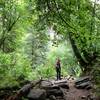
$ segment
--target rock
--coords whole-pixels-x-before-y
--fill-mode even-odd
[[[90,81],[90,77],[89,76],[85,76],[87,77],[80,78],[75,81],[75,84],[78,85],[82,83]]]
[[[69,89],[69,85],[66,83],[62,83],[57,86],[67,89]]]
[[[100,99],[96,99],[96,98],[93,94],[89,94],[88,97],[89,100],[100,100]]]
[[[40,88],[47,90],[53,89],[57,89],[61,88],[57,85],[54,85],[50,86],[43,86]]]
[[[75,86],[76,88],[81,89],[85,89],[85,88],[90,86],[92,84],[89,82],[84,82],[86,83],[82,83],[80,84]]]
[[[88,87],[87,85],[85,89],[88,90],[92,89],[92,85],[88,85]]]
[[[46,100],[50,100],[48,97]]]
[[[69,86],[66,80],[59,80],[54,82],[55,86],[56,86],[64,88],[69,89]]]
[[[64,93],[60,90],[56,89],[51,89],[53,90],[47,90],[47,96],[53,95],[56,96],[62,96],[63,94]]]
[[[82,96],[81,99],[87,100],[87,97],[86,96]]]
[[[45,100],[46,98],[46,91],[42,89],[34,89],[30,91],[27,97],[29,100]]]
[[[20,90],[21,95],[27,95],[29,92],[32,86],[32,84],[26,84],[28,85],[24,85]]]
[[[50,88],[54,89],[59,89],[61,88],[57,85],[55,85]]]
[[[69,89],[69,88],[68,84],[66,80],[59,80],[57,81],[53,81],[55,82],[49,81],[42,81],[40,87],[47,90],[50,89],[59,89],[60,87],[64,88]]]
[[[71,76],[68,76],[67,80],[72,80],[73,79],[73,75],[69,75]]]
[[[56,100],[56,97],[53,95],[51,95],[49,96],[50,100]]]
[[[57,96],[56,99],[59,100],[64,100],[64,98],[60,96]],[[66,99],[65,98],[65,100],[66,100]]]
[[[48,81],[42,81],[40,85],[41,88],[51,87],[53,85],[52,82]]]
[[[48,81],[42,81],[41,83],[41,87],[47,87],[45,86],[49,87],[47,86],[52,86],[52,82]]]

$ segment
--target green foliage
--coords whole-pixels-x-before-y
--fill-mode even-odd
[[[70,42],[64,41],[65,42],[61,43],[56,47],[57,46],[52,46],[52,44],[49,44],[49,50],[47,58],[48,60],[47,59],[48,63],[45,65],[48,66],[48,64],[51,64],[51,66],[55,67],[57,57],[58,58],[59,57],[61,61],[62,73],[62,75],[67,76],[67,75],[71,75],[71,74],[76,76],[79,75],[81,70],[80,71],[79,65],[78,65],[75,57],[74,56],[73,52],[69,43]]]
[[[56,59],[58,56],[61,60],[61,64],[63,77],[68,75],[71,74],[75,76],[79,76],[82,72],[86,74],[87,73],[93,75],[95,82],[97,87],[99,87],[100,79],[99,80],[100,73],[99,66],[100,64],[98,59],[100,59],[99,53],[100,53],[100,17],[100,5],[96,3],[96,0],[93,4],[90,0],[16,0],[0,0],[0,80],[0,87],[4,87],[8,86],[19,85],[20,81],[25,80],[33,80],[41,77],[46,78],[55,78],[56,73],[55,68]],[[53,33],[53,38],[52,40],[49,32],[48,32],[51,27],[52,29],[51,33]]]

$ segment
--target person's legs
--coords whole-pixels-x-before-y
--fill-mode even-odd
[[[60,69],[56,68],[57,80],[59,79],[59,70]]]
[[[57,68],[57,80],[60,80],[61,78],[61,68]]]
[[[60,80],[61,78],[61,68],[56,68],[57,78],[57,80]]]
[[[59,68],[59,79],[61,79],[61,68]]]

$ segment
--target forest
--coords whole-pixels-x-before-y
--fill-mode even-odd
[[[100,42],[100,4],[100,0],[0,0],[0,100],[100,100]],[[54,84],[58,83],[63,82],[67,79],[67,85],[65,84],[61,87],[59,85],[59,91],[68,91],[61,88],[65,86],[70,88],[69,94],[68,92],[66,98],[65,92],[63,94],[64,99],[57,99],[54,90],[52,90],[54,94],[47,96],[45,95],[38,99],[31,98],[30,94],[26,97],[29,92],[25,92],[33,89],[33,85],[39,84],[42,79],[42,86],[50,85],[51,79]],[[70,86],[70,84],[74,84],[74,83],[83,89],[83,81],[84,81],[85,87],[88,86],[85,93],[89,92],[93,96],[88,98],[82,92],[82,99],[77,98],[77,99],[69,97],[71,90]],[[55,67],[57,58],[59,58],[61,62],[61,80],[56,81],[56,71]],[[44,90],[37,91],[42,94],[44,93]],[[52,92],[46,90],[47,95]],[[36,93],[34,97],[40,94]],[[35,82],[39,79],[39,83]],[[87,80],[92,82],[87,82]],[[19,94],[22,92],[21,96]],[[59,95],[56,93],[57,97]],[[78,84],[82,84],[81,86]],[[78,80],[78,82],[75,81]],[[35,90],[37,86],[36,85]],[[74,95],[74,93],[71,94]]]

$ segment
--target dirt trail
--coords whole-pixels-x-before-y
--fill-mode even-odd
[[[88,90],[82,89],[78,89],[74,87],[75,83],[74,85],[75,82],[73,80],[69,80],[71,81],[68,81],[69,87],[70,88],[68,92],[66,93],[66,97],[67,99],[65,100],[82,100],[82,97],[87,97],[90,93],[90,91]]]
[[[77,89],[75,86],[75,80],[67,80],[61,79],[63,80],[58,81],[58,83],[61,81],[66,81],[69,87],[69,89],[64,88],[60,89],[62,90],[64,94],[64,98],[62,99],[55,99],[58,100],[89,100],[91,99],[87,99],[88,95],[92,94],[91,93],[91,88],[90,90],[84,89]],[[94,99],[93,98],[93,100],[94,100]]]

